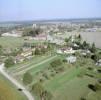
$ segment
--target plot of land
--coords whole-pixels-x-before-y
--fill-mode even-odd
[[[86,97],[87,99],[88,100],[96,100],[96,98],[100,98],[101,98],[100,93],[95,93],[94,95],[97,97],[94,99],[90,99],[93,98],[93,92],[88,88],[88,84],[94,84],[96,83],[96,79],[99,79],[101,76],[101,75],[94,70],[97,69],[94,65],[92,61],[93,60],[86,59],[86,61],[82,62],[82,58],[81,61],[82,63],[86,62],[85,65],[80,67],[79,64],[80,62],[79,63],[74,65],[72,64],[64,64],[65,68],[64,72],[56,74],[54,77],[50,76],[49,77],[49,79],[45,78],[43,78],[43,74],[49,75],[51,72],[50,71],[48,68],[49,68],[51,62],[58,58],[62,59],[65,57],[60,55],[55,55],[51,56],[47,55],[49,56],[37,57],[32,59],[32,61],[29,61],[16,66],[14,67],[16,68],[11,68],[12,72],[15,73],[15,76],[21,78],[25,71],[26,73],[26,71],[30,72],[33,77],[33,81],[32,84],[28,85],[29,86],[33,85],[34,83],[38,81],[42,78],[44,81],[42,83],[45,89],[51,92],[53,96],[52,100],[80,100],[81,97]],[[88,67],[92,67],[94,69],[92,70],[88,70]],[[95,77],[90,77],[93,75]],[[77,66],[78,64],[78,67],[75,66]],[[99,100],[101,99],[97,99]]]
[[[6,79],[0,74],[0,100],[27,100],[27,98],[20,92],[22,91],[18,91],[17,88],[16,88]]]
[[[31,43],[36,43],[40,41],[30,40],[24,40],[24,38],[22,36],[21,38],[15,37],[0,37],[0,45],[1,45],[5,48],[14,48],[21,47],[25,41]]]

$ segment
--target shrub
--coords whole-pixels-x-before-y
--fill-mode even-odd
[[[32,75],[30,73],[26,72],[23,77],[23,83],[26,85],[30,84],[33,80]]]

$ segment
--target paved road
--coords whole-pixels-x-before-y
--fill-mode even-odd
[[[0,66],[0,70],[1,74],[2,74],[9,80],[18,88],[22,89],[22,91],[26,96],[28,99],[29,100],[36,100],[34,98],[28,90],[26,90],[26,88],[15,80],[14,78],[7,74],[7,73],[4,69],[4,64],[1,64]]]
[[[15,73],[13,74],[16,75],[22,74],[31,69],[36,67],[49,61],[57,57],[57,54],[56,56],[50,57],[50,58],[36,64],[23,70]]]

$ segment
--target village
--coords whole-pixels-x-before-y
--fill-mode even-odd
[[[32,95],[36,97],[35,99],[37,100],[41,100],[41,96],[39,95],[45,95],[42,97],[46,100],[61,100],[57,97],[59,96],[55,97],[55,93],[56,94],[60,96],[62,98],[67,97],[63,90],[64,96],[61,95],[61,91],[57,94],[57,91],[61,85],[61,89],[62,87],[66,92],[70,86],[75,86],[73,83],[78,82],[76,83],[77,87],[81,89],[81,91],[78,91],[77,95],[73,94],[76,99],[77,100],[89,100],[93,95],[93,91],[98,91],[99,95],[100,94],[101,84],[100,76],[101,70],[101,49],[97,48],[95,43],[90,43],[84,39],[83,38],[81,34],[80,35],[78,31],[83,32],[85,31],[82,29],[80,31],[80,26],[84,26],[86,25],[82,24],[78,24],[81,25],[79,26],[75,24],[58,24],[40,25],[34,24],[30,26],[17,28],[1,34],[0,39],[0,63],[4,63],[6,72],[15,79],[27,89]],[[91,31],[89,29],[89,28],[85,29],[86,32],[98,31],[100,31],[98,26],[95,31],[95,25],[93,28],[92,26]],[[85,81],[85,82],[81,84],[85,87],[83,91],[79,86],[79,81]],[[71,85],[66,84],[70,82],[69,79],[73,80],[72,85]],[[37,92],[38,87],[42,90],[42,94],[39,92]],[[84,95],[86,96],[81,95],[79,96],[80,92],[82,92],[82,94],[86,92],[88,93]],[[23,88],[18,88],[18,91],[24,91]],[[69,32],[67,32],[67,25],[69,25]],[[73,31],[76,34],[70,34],[70,31]],[[65,85],[68,85],[66,89],[67,89],[67,90],[64,89]],[[91,97],[87,94],[92,93]],[[71,99],[72,96],[67,95]],[[89,88],[89,85],[93,87]],[[76,29],[72,29],[74,28],[74,25]],[[54,89],[55,91],[53,95],[53,93]],[[72,93],[72,90],[69,92]],[[57,84],[57,88],[55,87]],[[6,39],[6,44],[5,42]],[[88,84],[88,89],[87,87]],[[91,91],[88,90],[90,89]],[[71,26],[71,30],[70,29]]]

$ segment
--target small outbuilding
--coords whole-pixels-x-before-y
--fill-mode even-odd
[[[101,66],[101,59],[99,59],[96,64],[97,66]]]
[[[75,63],[77,59],[78,58],[74,56],[70,56],[66,58],[67,62],[70,63]]]

